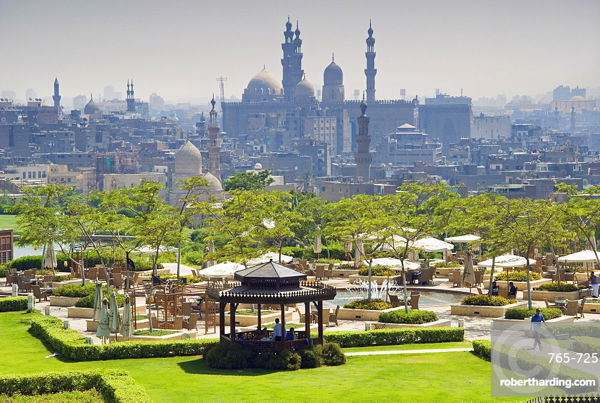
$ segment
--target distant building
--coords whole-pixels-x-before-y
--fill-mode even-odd
[[[474,116],[472,121],[471,134],[471,138],[478,139],[497,139],[508,138],[511,133],[511,121],[509,116],[487,116],[482,113],[478,116]]]

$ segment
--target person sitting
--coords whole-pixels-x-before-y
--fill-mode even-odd
[[[282,339],[282,326],[278,318],[275,319],[275,324],[273,330],[273,339],[276,341],[281,341]]]
[[[494,296],[498,296],[499,294],[499,288],[496,281],[493,281],[492,286],[491,295]]]
[[[293,340],[297,337],[295,337],[294,328],[289,328],[291,329],[287,332],[286,333],[286,340]]]
[[[243,342],[244,340],[243,335],[242,333],[238,333],[236,341],[239,342]]]
[[[598,278],[592,271],[590,278],[590,284],[592,288],[592,295],[594,298],[598,298],[599,292],[599,283]]]
[[[509,286],[508,298],[515,298],[516,300],[517,292],[517,288],[512,281],[511,283],[510,281]]]

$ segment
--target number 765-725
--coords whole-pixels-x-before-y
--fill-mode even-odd
[[[567,364],[571,362],[576,363],[590,364],[595,364],[599,362],[598,353],[565,353],[548,353],[549,357],[549,363],[555,362],[558,363],[563,363]]]

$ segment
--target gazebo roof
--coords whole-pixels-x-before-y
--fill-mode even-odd
[[[335,298],[336,292],[336,288],[320,283],[314,283],[302,282],[302,284],[295,286],[286,286],[278,289],[272,288],[259,288],[240,285],[229,289],[223,290],[212,288],[207,289],[208,295],[215,300],[226,303],[232,302],[270,304],[281,304],[328,300]]]
[[[236,280],[241,281],[243,286],[259,286],[262,288],[270,287],[275,288],[286,286],[298,286],[301,279],[302,280],[306,280],[307,276],[304,274],[280,264],[270,261],[269,262],[237,271],[234,276]]]

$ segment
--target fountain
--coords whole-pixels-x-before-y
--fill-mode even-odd
[[[369,288],[369,283],[367,280],[357,280],[354,284],[358,287],[347,288],[348,295],[353,299],[365,299],[368,297],[369,289],[371,287],[371,298],[386,301],[388,292],[396,292],[402,289],[391,280],[389,282],[387,279],[382,282],[381,286],[379,286],[376,281],[372,281]]]

